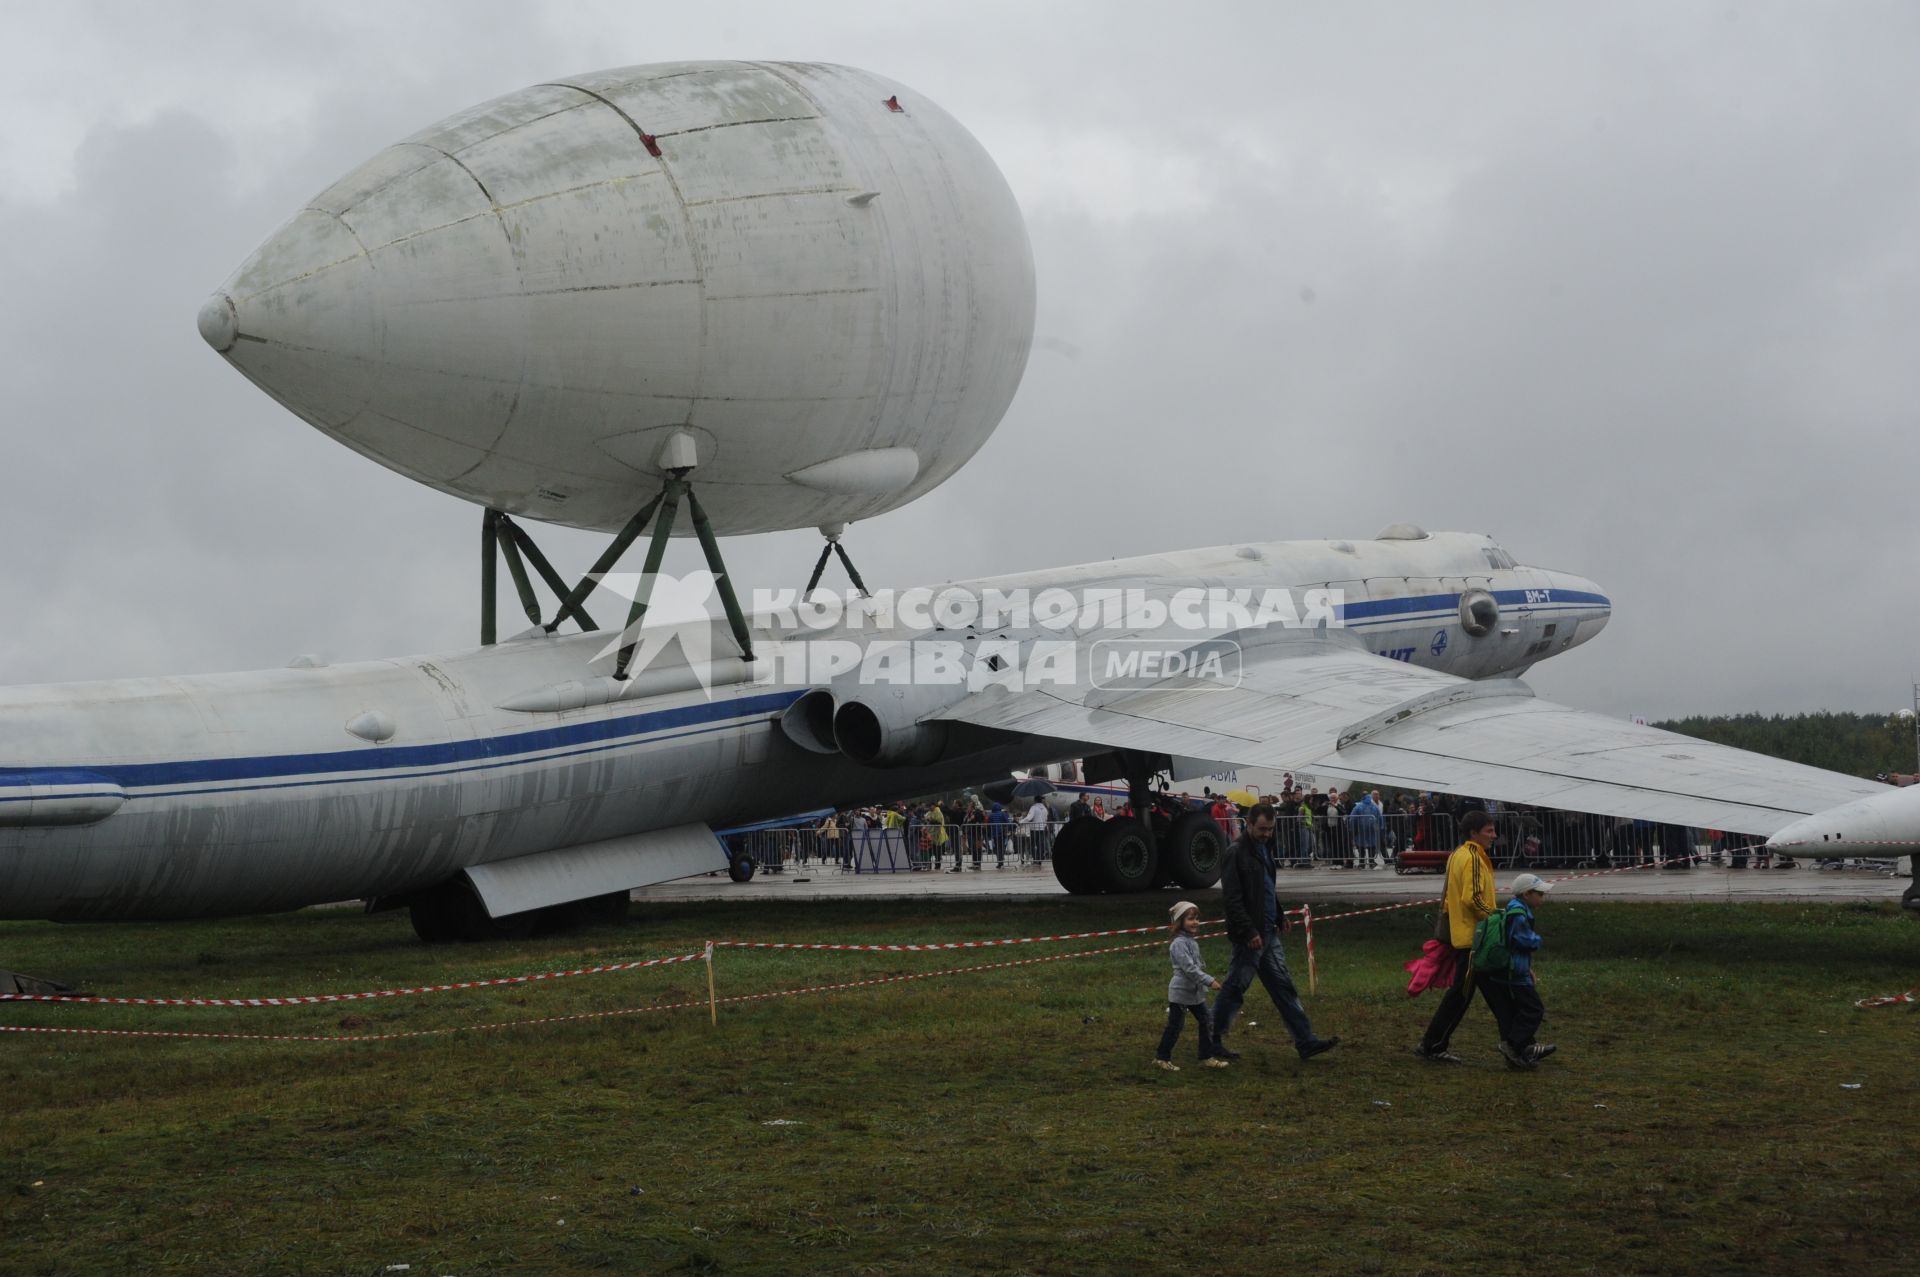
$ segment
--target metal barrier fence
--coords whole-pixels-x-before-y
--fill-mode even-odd
[[[814,869],[861,873],[927,870],[953,871],[1035,867],[1049,862],[1052,842],[1063,822],[1032,825],[1019,822],[1011,824],[916,825],[909,828],[838,829],[833,833],[801,828],[758,830],[726,838],[733,851],[751,856],[759,872],[782,873],[791,870]]]
[[[918,824],[905,828],[769,829],[734,835],[726,840],[735,852],[750,856],[760,872],[775,874],[803,870],[848,872],[961,871],[1035,867],[1049,863],[1052,843],[1063,822],[1034,826],[1017,821],[1010,824]],[[1495,812],[1498,833],[1492,856],[1497,868],[1609,868],[1656,863],[1692,852],[1702,861],[1734,867],[1769,867],[1763,838],[1570,812],[1524,809]],[[1400,856],[1407,851],[1451,852],[1461,841],[1453,813],[1389,810],[1373,818],[1280,816],[1274,844],[1280,869],[1401,867]],[[1230,838],[1242,832],[1237,811],[1225,821]]]

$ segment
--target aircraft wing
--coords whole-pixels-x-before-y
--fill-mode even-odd
[[[1295,771],[1352,782],[1375,783],[1746,833],[1769,834],[1806,815],[1885,790],[1867,781],[1669,733],[1541,700],[1519,679],[1468,680],[1374,655],[1338,637],[1300,634],[1244,649],[1238,686],[1171,679],[1121,692],[1078,687],[986,688],[933,717],[984,727],[1086,743],[1090,752],[1119,748]]]

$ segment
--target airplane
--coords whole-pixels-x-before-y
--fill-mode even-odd
[[[1368,540],[1254,542],[1037,571],[892,595],[868,594],[842,534],[948,480],[996,428],[1022,376],[1033,333],[1033,265],[1016,201],[986,152],[956,121],[907,86],[850,67],[782,62],[698,62],[622,68],[549,81],[458,113],[379,153],[311,199],[207,300],[197,324],[209,347],[298,417],[378,462],[483,508],[480,646],[457,652],[265,671],[0,689],[0,917],[69,919],[166,918],[267,912],[350,898],[405,909],[428,942],[518,934],[538,922],[623,913],[631,888],[726,866],[717,827],[978,785],[1021,769],[1085,758],[1088,782],[1123,781],[1144,819],[1073,824],[1054,843],[1055,872],[1071,891],[1200,888],[1217,878],[1220,830],[1202,815],[1155,809],[1151,775],[1263,768],[1763,834],[1882,791],[1878,785],[1560,707],[1535,698],[1517,675],[1598,635],[1612,603],[1591,580],[1521,564],[1489,537],[1397,525]],[[743,608],[718,538],[812,525],[826,538],[804,597]],[[520,517],[614,533],[592,570],[570,584],[540,552]],[[587,604],[643,532],[649,542],[622,627],[598,625]],[[683,506],[708,566],[696,584],[659,572]],[[493,596],[502,560],[532,628],[501,641]],[[660,621],[667,604],[710,590],[726,619]],[[814,591],[835,554],[857,589],[853,599]]]
[[[1903,907],[1920,909],[1920,783],[1900,787],[1878,786],[1873,794],[1802,819],[1775,831],[1767,842],[1768,850],[1780,856],[1829,858],[1850,857],[1884,860],[1905,855],[1909,858],[1910,881],[1902,896]]]
[[[624,687],[604,674],[621,647],[618,631],[555,635],[539,627],[495,645],[422,657],[245,673],[14,688],[1,690],[0,912],[9,917],[103,919],[267,912],[356,897],[409,910],[426,940],[509,934],[558,908],[622,908],[628,889],[723,866],[712,830],[823,806],[849,806],[980,784],[1019,768],[1087,757],[1089,777],[1125,779],[1149,811],[1148,778],[1188,760],[1255,766],[1766,834],[1884,787],[1550,704],[1513,676],[1588,641],[1607,624],[1612,604],[1590,580],[1518,564],[1488,537],[1397,528],[1381,540],[1231,545],[940,586],[939,599],[1087,598],[1071,632],[1038,622],[946,626],[850,605],[827,626],[772,612],[754,616],[755,672],[723,650],[732,630],[722,621],[668,626],[674,640]],[[1218,826],[1203,818],[1161,831],[1135,820],[1064,832],[1054,854],[1074,886],[1116,890],[1205,886],[1217,876]],[[1124,644],[1159,652],[1236,654],[1231,676],[1100,674],[1098,658]],[[1245,625],[1234,603],[1267,590],[1336,597],[1320,619]],[[923,657],[937,647],[965,674],[927,680]],[[1223,600],[1224,618],[1189,629],[1208,599]],[[1110,605],[1133,590],[1143,617]],[[886,657],[905,678],[878,677]]]

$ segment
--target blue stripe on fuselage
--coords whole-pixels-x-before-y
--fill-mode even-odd
[[[500,765],[524,755],[575,746],[627,741],[669,729],[772,714],[783,709],[807,689],[784,689],[778,692],[695,704],[500,736],[415,746],[383,747],[314,753],[174,761],[158,763],[89,765],[86,770],[95,780],[108,779],[126,789],[231,781],[262,780],[342,773],[387,773],[478,762]],[[67,783],[62,778],[74,776],[75,768],[0,771],[0,786]]]
[[[126,790],[245,781],[280,781],[246,788],[287,788],[364,779],[415,779],[430,773],[419,770],[483,763],[465,770],[491,770],[536,753],[582,746],[601,746],[576,752],[595,753],[654,733],[777,713],[807,689],[784,689],[777,692],[688,705],[499,736],[415,746],[377,747],[328,752],[76,767],[0,770],[0,787],[111,781]],[[1341,605],[1340,618],[1353,627],[1411,620],[1425,613],[1443,614],[1458,608],[1459,593],[1359,601]],[[1605,595],[1571,590],[1548,590],[1551,602],[1527,603],[1528,590],[1493,591],[1496,601],[1536,611],[1569,606],[1611,606]],[[337,777],[329,780],[309,779],[318,775]]]
[[[1436,615],[1451,613],[1459,607],[1460,594],[1453,593],[1358,601],[1344,604],[1336,610],[1340,619],[1350,626],[1378,625],[1397,620],[1411,620],[1429,612]],[[1510,605],[1532,612],[1569,607],[1611,607],[1610,600],[1605,596],[1592,592],[1543,588],[1492,591],[1493,598],[1504,607]],[[1528,594],[1548,596],[1545,600],[1528,601]]]

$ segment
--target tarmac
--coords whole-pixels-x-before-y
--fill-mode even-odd
[[[901,900],[936,896],[1031,900],[1066,894],[1048,866],[974,870],[853,873],[838,867],[789,863],[781,872],[759,872],[747,883],[735,883],[722,872],[634,890],[635,901],[846,899]],[[1870,868],[1819,869],[1809,860],[1791,869],[1735,869],[1704,864],[1689,870],[1660,869],[1540,871],[1557,885],[1554,899],[1694,901],[1721,900],[1731,903],[1759,901],[1898,902],[1909,880]],[[1438,898],[1443,885],[1440,874],[1320,868],[1280,873],[1277,893],[1288,904],[1328,900],[1380,904]],[[1518,869],[1500,874],[1502,894]]]

